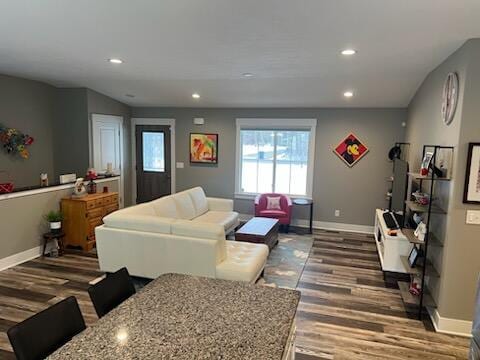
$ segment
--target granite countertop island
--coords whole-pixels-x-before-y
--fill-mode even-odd
[[[299,291],[266,287],[238,282],[174,274],[166,274],[153,281],[140,291],[54,353],[48,359],[182,359],[218,359],[259,360],[281,360],[291,331],[300,295]]]

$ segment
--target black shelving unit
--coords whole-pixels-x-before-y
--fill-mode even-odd
[[[390,184],[389,189],[386,194],[386,198],[388,202],[388,208],[391,212],[392,208],[392,194],[393,190],[392,188],[394,180],[395,168],[395,160],[396,159],[392,160],[392,175],[388,178],[385,180]],[[407,161],[409,156],[409,149],[410,143],[404,142],[395,142],[394,146],[397,147],[397,146],[401,149],[401,153],[399,159]]]
[[[434,194],[435,190],[435,185],[437,181],[450,181],[450,177],[438,177],[433,169],[437,163],[439,151],[449,151],[451,160],[453,160],[453,155],[454,147],[450,146],[430,145],[423,145],[422,160],[428,150],[433,153],[428,174],[423,176],[419,173],[409,173],[409,176],[415,178],[410,181],[415,180],[419,182],[419,189],[422,191],[429,191],[430,199],[428,205],[420,205],[414,201],[410,200],[411,194],[408,194],[408,198],[405,202],[406,211],[413,213],[422,213],[424,222],[426,225],[426,232],[424,241],[420,241],[414,234],[414,230],[408,228],[408,222],[409,216],[405,216],[405,227],[402,231],[412,245],[421,250],[422,256],[419,260],[419,264],[411,268],[406,257],[402,257],[401,259],[407,272],[411,276],[418,276],[421,280],[422,290],[419,296],[413,295],[409,292],[409,284],[405,282],[398,283],[402,298],[406,305],[418,307],[418,317],[421,321],[424,307],[436,307],[435,301],[429,292],[425,282],[425,277],[440,277],[440,273],[435,268],[428,258],[428,253],[429,247],[433,246],[442,247],[443,244],[430,230],[432,214],[444,215],[448,212],[437,204]],[[453,163],[450,162],[450,168]],[[426,186],[423,183],[428,182]]]

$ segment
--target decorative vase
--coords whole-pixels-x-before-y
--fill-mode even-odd
[[[93,180],[92,178],[88,184],[88,193],[91,194],[95,194],[97,191],[97,185]]]
[[[78,198],[82,197],[86,195],[87,191],[84,184],[83,178],[77,178],[77,179],[74,185],[74,189],[72,197],[77,198]]]
[[[56,221],[58,222],[50,222],[50,229],[52,233],[57,233],[61,232],[61,221]]]

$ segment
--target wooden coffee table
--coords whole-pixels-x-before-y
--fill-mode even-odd
[[[270,251],[278,242],[278,238],[279,220],[275,219],[259,217],[254,217],[245,224],[237,231],[235,233],[235,240],[240,241],[265,244],[269,247]]]

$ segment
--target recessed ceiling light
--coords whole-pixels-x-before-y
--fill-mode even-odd
[[[351,91],[347,91],[345,92],[344,93],[344,97],[350,98],[353,97],[354,93]]]
[[[352,49],[346,49],[342,51],[341,54],[347,56],[355,55],[357,52],[356,50]]]
[[[243,73],[242,76],[245,77],[252,77],[255,76],[251,73]]]
[[[125,94],[126,97],[133,98],[136,96],[132,94]]]
[[[115,64],[121,64],[124,62],[120,59],[116,58],[112,58],[108,59],[109,62]]]
[[[193,93],[192,96],[192,98],[197,99],[201,98],[199,97],[201,96],[197,93]]]

